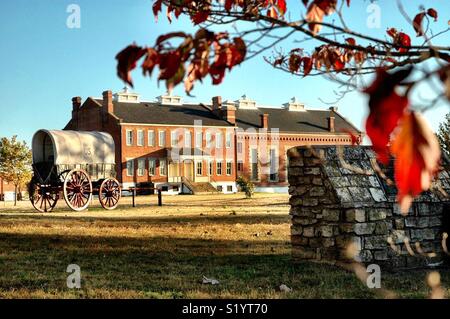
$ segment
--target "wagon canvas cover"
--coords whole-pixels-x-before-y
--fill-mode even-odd
[[[59,130],[40,130],[35,133],[32,140],[33,163],[47,162],[51,162],[55,165],[100,164],[115,164],[115,146],[114,141],[111,135],[107,133],[101,132],[67,131]]]

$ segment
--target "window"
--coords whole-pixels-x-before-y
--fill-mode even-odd
[[[161,191],[166,192],[170,189],[169,188],[168,186],[162,186],[161,189]]]
[[[207,148],[211,148],[212,141],[212,137],[210,132],[206,132],[206,146]]]
[[[271,149],[270,152],[270,171],[269,180],[272,181],[277,181],[278,179],[278,158],[276,149]]]
[[[127,170],[127,176],[134,176],[134,160],[127,160],[126,164]]]
[[[222,145],[223,140],[222,142],[222,133],[218,132],[215,137],[216,137],[216,148],[220,148],[224,147]]]
[[[148,133],[148,146],[155,146],[155,134],[153,130],[149,130]]]
[[[237,170],[240,172],[244,171],[243,170],[243,162],[239,161],[238,160],[237,166]]]
[[[257,149],[252,149],[251,152],[251,179],[254,180],[258,180],[258,154]]]
[[[126,145],[129,146],[133,145],[133,131],[131,130],[126,130]]]
[[[166,143],[165,139],[167,138],[165,138],[166,134],[165,136],[165,131],[159,131],[159,146],[161,147],[165,147]]]
[[[242,142],[238,142],[237,145],[237,152],[241,154],[242,152]]]
[[[213,161],[210,160],[209,163],[209,172],[208,172],[210,176],[213,175]]]
[[[231,175],[232,173],[232,162],[230,161],[229,160],[226,164],[226,175]]]
[[[197,163],[196,161],[196,167],[197,175],[202,175],[203,173],[203,164],[202,166],[203,162],[202,161],[198,161]]]
[[[163,176],[167,175],[167,168],[165,159],[160,159],[159,162],[159,172],[161,176]]]
[[[138,159],[138,164],[137,175],[140,176],[144,176],[145,172],[145,159]]]
[[[185,131],[184,142],[185,147],[190,147],[188,148],[192,147],[192,135],[190,131]]]
[[[171,146],[173,147],[177,147],[178,145],[178,136],[177,131],[171,131]]]
[[[156,160],[152,158],[149,158],[148,163],[149,161],[149,169],[148,167],[149,176],[151,176],[155,175],[156,164]]]
[[[227,188],[227,192],[232,192],[233,190],[233,189],[232,185],[228,185]]]
[[[177,186],[173,186],[172,189],[174,192],[179,192],[179,187]]]
[[[226,148],[231,148],[232,144],[232,133],[226,133]]]
[[[217,191],[222,192],[223,190],[223,186],[222,185],[218,185],[217,187]]]
[[[144,146],[144,131],[142,130],[138,130],[137,133],[137,145],[140,146]]]
[[[202,132],[196,132],[195,143],[195,147],[198,148],[202,148],[203,134]]]
[[[222,162],[216,162],[216,175],[222,175]]]

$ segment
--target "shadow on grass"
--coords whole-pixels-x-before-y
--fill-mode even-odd
[[[95,217],[89,216],[84,217],[80,216],[73,216],[67,215],[67,212],[61,212],[61,215],[56,215],[54,214],[46,216],[41,214],[37,215],[32,213],[10,213],[1,216],[1,220],[14,220],[20,222],[21,220],[28,221],[32,220],[37,221],[41,221],[46,218],[50,221],[89,221],[118,222],[116,223],[122,222],[134,224],[170,224],[170,225],[187,223],[195,225],[196,224],[227,224],[231,225],[238,224],[256,224],[260,223],[281,224],[285,224],[290,221],[290,217],[288,214],[284,215],[276,214],[264,213],[244,215],[236,214],[238,215],[221,215],[217,216],[208,214],[202,215],[177,216],[175,211],[172,216],[157,217],[159,216],[145,217],[118,217],[114,216],[100,217],[97,214]]]
[[[137,291],[139,297],[159,296],[182,298],[187,297],[231,297],[276,298],[280,297],[301,298],[335,298],[372,297],[372,293],[363,287],[352,274],[335,267],[310,263],[292,264],[287,243],[280,241],[251,242],[247,241],[205,240],[185,238],[169,238],[165,237],[145,238],[78,236],[62,235],[58,236],[11,234],[0,233],[0,249],[2,253],[0,257],[0,294],[13,290],[22,289],[29,291],[66,291],[66,269],[69,264],[77,264],[81,267],[82,287],[77,296],[88,294],[92,297],[91,291],[99,289],[110,291]],[[221,284],[214,286],[201,284],[202,275],[218,279]],[[295,290],[289,294],[281,294],[277,288],[282,284],[287,284]],[[272,247],[278,253],[269,253]]]

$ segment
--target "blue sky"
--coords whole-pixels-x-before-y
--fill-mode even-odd
[[[115,54],[134,41],[141,45],[153,45],[157,36],[163,33],[182,30],[187,32],[195,30],[186,19],[176,20],[170,25],[164,15],[156,24],[151,11],[152,0],[135,0],[131,1],[115,0],[11,0],[0,2],[0,38],[2,42],[0,53],[0,136],[17,135],[28,142],[36,130],[42,128],[60,129],[70,120],[71,108],[71,97],[76,96],[101,96],[101,92],[107,89],[119,92],[124,84],[117,78]],[[212,86],[208,77],[203,84],[197,83],[193,92],[194,97],[184,100],[206,102],[213,96],[220,95],[225,99],[236,99],[244,93],[261,104],[279,106],[295,96],[310,108],[329,108],[322,101],[332,102],[337,99],[333,91],[338,89],[335,84],[320,77],[300,78],[274,69],[264,62],[261,55],[245,63],[226,75],[224,82],[219,86]],[[353,0],[351,8],[344,11],[349,27],[360,32],[384,37],[386,27],[395,27],[410,34],[414,45],[418,43],[413,30],[400,15],[393,0],[377,0],[381,10],[381,29],[369,29],[366,24],[368,0]],[[366,96],[355,91],[338,102],[339,111],[359,128],[363,128],[363,122],[367,112]],[[410,15],[415,15],[421,3],[433,7],[439,11],[439,21],[432,25],[435,32],[446,28],[450,10],[447,0],[403,0]],[[135,89],[145,99],[151,100],[165,91],[165,83],[160,83],[159,88],[155,78],[143,78],[137,69],[133,74]],[[81,29],[70,29],[65,25],[69,14],[65,11],[71,3],[81,6]],[[448,104],[442,104],[425,114],[435,130],[448,109]],[[293,17],[299,17],[305,10],[298,0],[289,0],[288,8],[299,7],[291,13]],[[448,34],[435,43],[448,45],[450,38]],[[174,94],[185,96],[182,85],[174,89]],[[420,94],[430,97],[431,91],[424,87]],[[291,48],[292,42],[287,42],[285,48]],[[301,35],[292,39],[302,39]],[[326,19],[331,21],[335,15]]]

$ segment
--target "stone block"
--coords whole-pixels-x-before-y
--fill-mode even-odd
[[[289,167],[300,167],[304,166],[303,158],[298,157],[296,158],[291,158],[289,161]]]
[[[368,212],[368,216],[370,221],[375,221],[382,220],[386,219],[387,215],[387,211],[383,209],[370,209]]]
[[[324,187],[316,186],[311,188],[310,187],[309,195],[313,197],[319,197],[325,195],[326,190],[325,189]]]
[[[304,174],[307,175],[320,175],[320,168],[314,167],[309,167],[304,169]]]
[[[333,235],[333,226],[329,225],[323,225],[317,228],[316,227],[316,231],[315,236],[320,237],[332,237]]]
[[[357,235],[364,235],[373,234],[374,230],[375,230],[376,224],[374,223],[358,223],[354,225],[354,230]]]
[[[366,202],[368,203],[373,201],[372,197],[370,193],[366,188],[356,187],[348,187],[348,191],[349,191],[352,197],[353,201],[358,202]]]
[[[301,176],[305,173],[304,172],[303,168],[297,167],[289,167],[288,172],[289,175],[292,176]]]
[[[323,220],[328,221],[332,221],[336,222],[339,221],[340,217],[340,211],[336,209],[323,209],[322,212],[322,216]]]
[[[315,231],[314,227],[307,227],[303,229],[303,236],[306,237],[314,237],[315,233]]]
[[[387,199],[384,192],[381,188],[369,188],[369,190],[371,194],[373,199],[377,202],[383,202],[387,201]]]
[[[374,259],[378,261],[381,260],[388,260],[388,254],[386,250],[379,250],[381,251],[376,251],[373,253]]]
[[[377,223],[376,221],[375,234],[380,235],[387,235],[389,231],[389,223],[386,221],[378,221]]]
[[[294,236],[298,236],[302,235],[303,230],[302,226],[296,225],[291,225],[290,231],[291,229],[291,235]]]
[[[362,250],[354,257],[355,261],[360,262],[369,262],[373,260],[373,258],[372,253],[368,250]]]
[[[336,193],[339,199],[343,202],[352,202],[353,200],[351,195],[347,188],[335,188]]]
[[[315,176],[312,180],[312,184],[315,185],[323,185],[323,181],[322,178],[316,177]]]
[[[364,222],[366,221],[365,210],[363,209],[350,209],[346,211],[346,221],[351,222]]]
[[[379,235],[375,235],[377,236],[370,236],[364,237],[364,249],[371,249],[369,250],[376,249],[383,249],[388,247],[389,245],[387,241],[387,236]]]
[[[425,228],[427,229],[411,229],[410,232],[412,241],[413,240],[421,241],[424,240],[432,240],[436,238],[435,235],[436,235],[433,229]]]
[[[306,198],[304,199],[303,200],[303,206],[317,206],[318,204],[318,199],[316,198]]]

